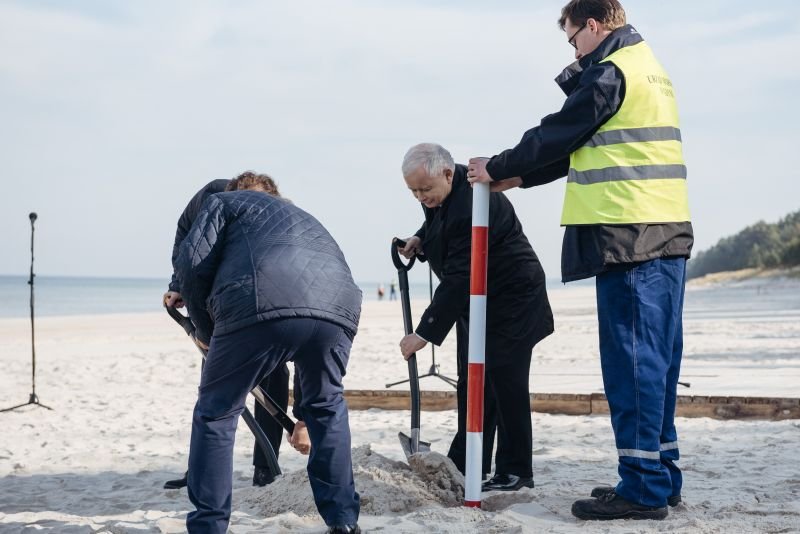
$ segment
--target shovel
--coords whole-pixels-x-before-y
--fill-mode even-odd
[[[420,395],[416,354],[412,354],[407,360],[411,398],[411,437],[402,432],[398,433],[399,441],[407,459],[418,452],[430,452],[430,443],[420,440]],[[407,243],[397,238],[393,238],[391,248],[391,254],[394,265],[397,268],[405,334],[407,335],[413,333],[413,328],[411,314],[408,278],[407,272],[412,268],[416,258],[412,258],[406,265],[400,258],[398,247],[404,247]]]

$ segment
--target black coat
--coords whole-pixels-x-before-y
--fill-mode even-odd
[[[341,326],[355,335],[360,315],[361,292],[354,282],[344,256],[333,238],[315,218],[288,201],[258,191],[236,191],[212,195],[204,204],[180,248],[176,264],[176,272],[182,296],[197,327],[199,340],[207,341],[212,334],[219,335],[232,332],[260,321],[296,317],[306,317],[326,320]]]
[[[545,275],[537,257],[526,237],[510,202],[502,193],[490,193],[487,289],[487,329],[486,366],[499,366],[509,363],[506,356],[530,350],[537,342],[553,332],[553,318],[545,287]],[[420,320],[416,333],[428,341],[440,345],[458,318],[468,320],[470,275],[472,212],[472,190],[466,179],[466,167],[457,164],[453,180],[452,190],[441,206],[431,209],[424,207],[425,223],[417,234],[422,240],[422,248],[434,272],[440,280],[432,301]]]

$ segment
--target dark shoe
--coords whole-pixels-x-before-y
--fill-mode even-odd
[[[170,480],[164,483],[163,489],[179,489],[187,486],[188,471],[184,474],[183,478],[179,479]]]
[[[593,489],[591,493],[591,497],[598,498],[615,490],[615,488],[610,486],[601,486]],[[670,507],[674,507],[681,503],[682,499],[681,495],[669,496],[667,502]]]
[[[354,525],[339,525],[328,527],[326,534],[361,534],[361,530],[357,523]]]
[[[497,474],[493,477],[482,484],[482,491],[516,491],[524,487],[530,488],[534,488],[534,482],[532,477],[521,477],[509,474]]]
[[[597,498],[579,500],[573,503],[571,511],[574,516],[583,520],[614,520],[618,519],[661,520],[668,516],[668,507],[649,507],[630,502],[617,495],[613,490]]]
[[[255,466],[252,485],[262,487],[272,483],[276,477],[270,472],[268,468]]]

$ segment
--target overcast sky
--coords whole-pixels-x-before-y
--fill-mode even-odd
[[[492,155],[513,145],[545,115],[558,110],[565,98],[552,80],[574,56],[556,22],[564,0],[498,2],[337,0],[333,1],[24,1],[0,2],[0,229],[0,274],[24,274],[29,267],[30,211],[36,211],[36,267],[40,275],[168,277],[175,222],[190,196],[210,179],[232,177],[248,168],[273,175],[284,194],[324,223],[341,245],[358,281],[389,281],[394,273],[388,252],[391,236],[408,236],[421,224],[422,210],[405,187],[399,169],[405,150],[419,141],[439,142],[461,163],[476,155]],[[761,219],[771,222],[800,207],[800,121],[799,100],[800,4],[794,1],[688,0],[627,0],[628,19],[650,43],[677,87],[697,251]],[[562,232],[559,225],[564,179],[542,187],[508,193],[549,277],[559,277]]]

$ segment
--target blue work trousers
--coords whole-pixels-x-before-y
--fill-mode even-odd
[[[359,513],[359,496],[355,490],[352,470],[351,443],[347,406],[343,396],[342,378],[345,373],[353,336],[339,326],[326,321],[308,318],[291,318],[260,322],[229,334],[212,337],[194,411],[190,449],[188,483],[189,498],[197,509],[187,515],[187,528],[190,533],[223,533],[227,531],[231,510],[233,452],[236,427],[248,394],[262,378],[289,360],[294,362],[302,394],[300,409],[307,427],[312,446],[307,469],[316,505],[321,516],[327,525],[356,524]]]
[[[618,470],[621,480],[616,488],[617,494],[629,501],[647,506],[665,507],[669,496],[680,495],[683,475],[674,462],[680,458],[674,418],[683,344],[682,314],[685,286],[686,258],[653,259],[625,270],[614,270],[598,275],[596,281],[601,363],[605,391],[608,401],[619,460]]]

